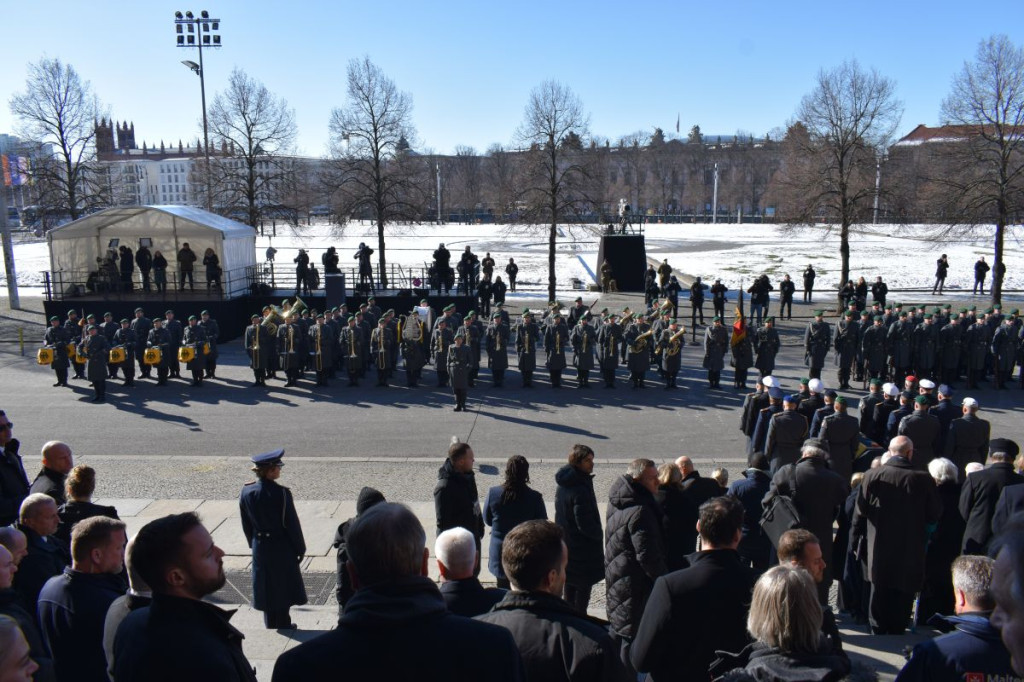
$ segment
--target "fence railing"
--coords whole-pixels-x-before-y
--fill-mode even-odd
[[[253,286],[261,280],[261,264],[224,271],[218,277],[208,279],[204,268],[190,273],[177,270],[168,270],[159,277],[152,271],[147,285],[139,271],[134,271],[130,279],[121,279],[120,274],[108,273],[101,270],[87,271],[43,271],[44,294],[48,300],[64,300],[76,298],[100,296],[108,300],[121,300],[138,299],[157,295],[169,299],[185,298],[228,299],[244,295],[254,290]]]

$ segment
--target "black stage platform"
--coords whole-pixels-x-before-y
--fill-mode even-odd
[[[597,263],[598,267],[597,276],[600,282],[601,274],[600,269],[606,258],[612,268],[612,278],[616,281],[617,291],[628,292],[644,292],[644,274],[647,267],[645,240],[644,235],[628,234],[606,234],[601,236]]]

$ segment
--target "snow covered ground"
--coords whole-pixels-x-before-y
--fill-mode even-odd
[[[766,272],[776,283],[787,271],[800,287],[800,275],[809,262],[817,270],[819,290],[836,283],[839,272],[838,236],[820,227],[797,227],[749,224],[674,224],[645,226],[647,255],[659,259],[667,258],[676,270],[712,281],[718,277],[732,290],[749,285],[753,277]],[[973,265],[980,255],[992,264],[992,236],[971,240],[933,240],[933,226],[866,225],[858,227],[851,239],[851,276],[864,276],[870,284],[880,274],[892,289],[930,288],[934,280],[935,260],[944,252],[951,263],[946,290],[970,293],[973,283]],[[467,244],[481,258],[489,251],[498,263],[497,272],[503,275],[509,256],[520,266],[519,284],[547,286],[547,228],[500,225],[415,225],[390,228],[386,236],[388,262],[405,267],[425,267],[439,243],[444,242],[455,260]],[[350,224],[343,229],[323,223],[306,226],[277,225],[277,237],[257,237],[257,256],[260,261],[269,243],[280,251],[278,261],[290,263],[289,251],[299,248],[311,249],[314,263],[329,245],[337,247],[343,268],[355,266],[352,256],[361,241],[377,249],[376,227],[369,224]],[[593,284],[597,270],[598,226],[561,228],[556,266],[560,298],[571,293],[574,278]],[[19,234],[14,247],[19,286],[26,295],[42,293],[43,272],[50,266],[46,242]],[[1006,289],[1024,289],[1024,229],[1018,226],[1008,231],[1004,255],[1007,268]],[[0,297],[7,294],[0,286]]]

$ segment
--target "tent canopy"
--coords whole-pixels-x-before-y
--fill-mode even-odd
[[[151,253],[161,252],[168,262],[168,278],[178,271],[177,254],[186,242],[198,258],[195,267],[197,280],[204,280],[202,260],[208,247],[217,255],[224,274],[224,287],[230,286],[229,295],[245,288],[244,269],[256,264],[254,228],[195,207],[179,206],[133,206],[106,209],[47,232],[52,272],[63,272],[76,277],[97,269],[99,260],[107,254],[110,240],[117,239],[120,246],[127,246],[136,252],[141,238],[152,239]]]

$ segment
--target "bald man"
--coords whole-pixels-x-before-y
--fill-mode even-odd
[[[12,554],[15,566],[20,565],[21,561],[28,553],[27,544],[27,539],[24,533],[12,526],[0,527],[0,545],[7,549]]]
[[[676,459],[675,464],[683,476],[682,487],[697,510],[704,502],[714,497],[723,495],[724,491],[715,479],[701,477],[688,456],[683,455]]]
[[[65,482],[74,465],[72,453],[70,447],[61,441],[49,441],[42,448],[42,468],[30,487],[30,494],[41,493],[53,498],[58,506],[66,503]]]
[[[31,614],[19,603],[18,594],[12,587],[13,578],[18,569],[12,553],[5,547],[0,544],[0,615],[9,617],[16,621],[22,631],[29,646],[29,656],[41,667],[32,678],[39,681],[54,680],[53,663],[46,648],[36,622],[35,614]]]

